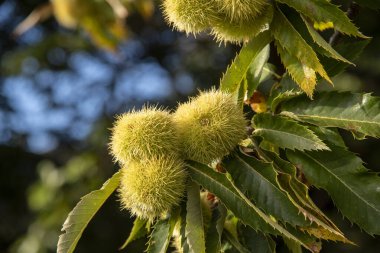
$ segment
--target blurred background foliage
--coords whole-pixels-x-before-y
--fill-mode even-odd
[[[151,0],[96,0],[88,1],[66,0],[75,6],[71,10],[76,16],[65,16],[58,0],[53,0],[53,7],[49,2],[41,0],[5,0],[0,2],[0,211],[0,252],[36,253],[55,252],[61,226],[68,213],[84,194],[100,187],[103,182],[118,169],[108,154],[107,147],[109,132],[115,115],[141,106],[146,103],[172,108],[179,102],[196,93],[198,89],[206,89],[218,83],[222,73],[240,46],[219,45],[208,36],[200,34],[196,39],[174,31],[165,24],[158,2]],[[334,78],[335,89],[371,92],[380,96],[380,16],[378,12],[367,9],[360,9],[355,19],[364,34],[373,37],[372,41],[355,62],[357,66]],[[117,252],[129,233],[133,220],[126,211],[120,211],[117,197],[113,196],[100,211],[85,232],[77,248],[77,252]],[[313,188],[312,195],[321,208],[340,225],[349,238],[357,243],[358,247],[325,242],[323,252],[377,252],[380,245],[379,238],[367,236],[346,220],[336,211],[326,193]],[[379,141],[370,138],[363,141],[354,141],[350,134],[343,133],[351,149],[359,154],[372,170],[379,171]],[[143,252],[145,239],[133,243],[121,252]],[[348,1],[334,1],[346,8]],[[286,248],[280,247],[277,252],[286,252]],[[319,89],[332,89],[322,84]],[[273,62],[278,62],[276,56],[272,54]]]

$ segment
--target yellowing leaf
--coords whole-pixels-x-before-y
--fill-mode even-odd
[[[311,97],[316,85],[316,73],[332,84],[332,82],[311,46],[306,42],[281,11],[277,10],[274,16],[274,19],[272,25],[272,31],[276,41],[277,49],[286,68],[292,77],[303,90]]]
[[[278,52],[284,65],[292,78],[309,97],[312,97],[316,84],[316,75],[315,71],[311,68],[307,66],[302,64],[298,59],[290,54],[277,43],[275,43]]]

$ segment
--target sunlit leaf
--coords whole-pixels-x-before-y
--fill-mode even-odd
[[[309,236],[303,235],[301,239],[290,233],[283,227],[250,202],[248,198],[235,186],[231,182],[224,174],[217,172],[206,166],[196,162],[188,161],[188,168],[190,173],[190,177],[211,192],[215,194],[232,213],[244,223],[260,231],[276,235],[282,235],[288,238],[296,241],[302,244],[306,248],[313,252],[314,252],[313,246],[314,240],[309,240]]]
[[[231,174],[234,182],[248,197],[252,199],[257,206],[263,209],[266,213],[270,214],[276,218],[289,223],[295,226],[305,226],[310,224],[289,199],[285,192],[281,190],[277,182],[277,174],[271,163],[264,163],[252,157],[249,157],[240,153],[223,161],[224,168]]]
[[[116,172],[109,180],[105,182],[101,189],[92,192],[83,197],[78,203],[75,208],[71,211],[63,225],[62,230],[64,233],[60,235],[57,247],[57,253],[69,253],[73,252],[84,230],[88,224],[94,216],[104,203],[115,190],[118,187],[120,179],[120,172]]]
[[[317,94],[314,100],[310,101],[307,97],[302,95],[284,102],[281,106],[281,111],[285,113],[290,113],[298,120],[324,127],[337,127],[365,134],[366,135],[376,137],[380,137],[380,98],[378,97],[371,96],[371,94],[361,94],[346,92],[331,92],[327,93],[325,92]]]
[[[336,30],[337,30],[344,34],[352,35],[360,37],[364,37],[357,28],[349,19],[345,13],[337,6],[325,0],[310,0],[306,1],[302,0],[275,0],[278,2],[286,4],[291,7],[295,9],[302,14],[308,17],[315,22],[320,23],[327,23],[331,22]]]
[[[303,19],[305,26],[306,24],[307,29],[311,36],[314,42],[320,46],[324,51],[323,51],[326,56],[330,57],[343,62],[350,64],[352,64],[352,63],[339,54],[329,43],[325,41],[323,37],[316,31],[314,29],[304,17]]]
[[[261,136],[265,140],[270,142],[282,148],[304,150],[313,150],[328,149],[328,147],[310,130],[306,127],[299,124],[297,122],[285,117],[273,115],[267,113],[265,114],[257,114],[253,117],[252,121],[254,130],[252,134],[257,136]]]
[[[347,243],[351,243],[336,226],[332,221],[328,219],[325,215],[313,202],[308,193],[308,187],[297,179],[296,174],[296,168],[290,163],[282,159],[276,154],[271,152],[261,151],[259,155],[267,161],[271,161],[278,174],[277,180],[280,185],[281,189],[285,191],[292,202],[305,217],[311,222],[309,226],[302,227],[301,229],[320,238],[335,241],[341,241]]]
[[[263,48],[261,52],[257,55],[251,64],[248,71],[246,76],[248,85],[247,90],[248,97],[252,96],[259,85],[263,70],[263,69],[269,58],[270,48],[269,44]]]
[[[186,220],[186,227],[185,231],[187,240],[189,247],[190,252],[199,253],[206,253],[205,244],[205,239],[203,219],[201,207],[200,197],[199,190],[199,186],[196,182],[191,181],[187,187],[187,203],[186,207],[187,211]]]
[[[278,52],[280,56],[282,62],[291,77],[308,96],[311,97],[313,96],[313,92],[315,88],[317,80],[316,72],[311,68],[306,65],[302,64],[299,60],[284,49],[277,43],[275,43]]]
[[[315,72],[322,76],[323,78],[331,83],[331,81],[324,68],[321,64],[316,54],[311,46],[306,42],[280,10],[277,10],[272,24],[272,31],[277,43],[277,49],[283,52],[279,52],[286,69],[292,68],[292,72],[289,71],[295,81],[300,85],[303,90],[309,94],[311,94],[315,85]],[[294,77],[294,74],[299,72],[303,72],[305,77],[310,80],[310,87],[303,85],[299,78]],[[296,68],[300,68],[300,70],[294,69]]]
[[[251,64],[256,58],[267,44],[270,42],[271,38],[269,31],[264,31],[257,36],[244,46],[243,47],[232,63],[228,68],[226,72],[223,76],[220,83],[220,89],[227,92],[232,93],[236,92],[244,79],[249,68]]]

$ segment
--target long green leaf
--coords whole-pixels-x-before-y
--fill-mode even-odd
[[[147,220],[136,218],[134,222],[134,223],[133,227],[129,236],[125,242],[120,248],[120,250],[124,249],[127,245],[131,243],[131,242],[143,237],[148,234],[148,229],[146,228],[147,222]]]
[[[279,186],[277,180],[277,175],[271,163],[264,163],[252,157],[249,157],[240,153],[223,161],[224,168],[230,173],[235,184],[248,196],[254,200],[258,207],[259,207],[276,218],[286,222],[295,226],[306,226],[310,224],[289,199],[285,192],[282,191]]]
[[[268,31],[264,31],[257,36],[244,46],[234,60],[227,70],[222,79],[220,83],[220,89],[227,92],[232,93],[236,92],[244,79],[249,68],[251,64],[255,59],[257,55],[261,52],[266,45],[270,43],[271,39],[270,33]]]
[[[258,86],[262,75],[263,69],[269,58],[270,48],[269,43],[268,45],[264,47],[260,53],[256,56],[254,60],[251,64],[247,73],[247,86],[248,92],[247,90],[248,97],[251,97]]]
[[[184,253],[190,253],[189,244],[188,246],[186,235],[186,218],[187,214],[186,205],[188,203],[182,203],[181,206],[180,220],[179,225],[180,225],[178,238],[174,238],[174,240],[179,240],[175,243],[179,244],[176,246],[181,248],[179,249],[177,248],[178,251]]]
[[[191,181],[187,187],[187,203],[186,210],[187,208],[186,223],[186,236],[189,247],[190,252],[197,253],[206,253],[205,244],[205,240],[203,219],[200,200],[200,191],[199,186],[196,182]]]
[[[120,179],[120,172],[116,172],[109,180],[107,180],[104,184],[101,189],[92,192],[83,197],[78,203],[68,216],[63,225],[62,230],[64,233],[60,235],[57,247],[57,253],[69,253],[73,252],[84,230],[88,224],[97,212],[108,198],[115,190],[118,187]]]
[[[248,198],[235,186],[231,182],[224,174],[219,173],[204,165],[193,161],[188,161],[188,168],[192,179],[200,184],[218,197],[229,210],[234,213],[236,217],[249,226],[262,232],[277,235],[282,235],[288,238],[296,241],[302,244],[306,248],[313,252],[312,242],[308,241],[306,237],[300,239],[294,236],[250,202]]]
[[[290,163],[282,159],[275,153],[263,151],[259,151],[261,156],[267,161],[271,161],[278,174],[278,182],[283,190],[287,193],[288,197],[299,210],[312,224],[301,229],[319,238],[336,241],[341,241],[347,243],[351,243],[336,226],[336,225],[327,218],[312,201],[308,194],[308,187],[301,182],[296,177],[296,168]]]
[[[333,147],[331,152],[324,151],[322,152],[305,152],[291,151],[287,152],[288,158],[302,170],[308,180],[313,184],[326,190],[330,195],[336,205],[347,218],[356,223],[367,232],[370,234],[380,234],[380,178],[377,174],[368,172],[364,166],[362,160],[355,156],[354,154],[343,148],[331,146]]]
[[[301,0],[275,0],[278,2],[283,3],[295,9],[302,14],[303,14],[311,19],[315,22],[320,23],[325,23],[332,22],[334,28],[344,34],[357,36],[360,37],[366,37],[361,34],[357,28],[349,19],[346,14],[335,5],[325,0],[307,0],[309,1]]]
[[[380,98],[371,96],[370,94],[355,94],[347,92],[340,93],[336,92],[331,92],[327,93],[321,93],[317,94],[314,100],[310,101],[307,97],[302,95],[284,102],[281,106],[281,111],[285,113],[293,115],[298,120],[324,127],[334,127],[343,128],[352,131],[375,137],[380,137]]]
[[[287,118],[279,116],[273,116],[269,114],[262,113],[260,114],[256,114],[253,118],[253,126],[254,130],[252,134],[256,136],[261,136],[265,140],[269,142],[282,148],[303,150],[317,150],[328,149],[328,147],[310,130],[306,127],[299,124],[297,122]]]
[[[277,10],[274,16],[274,19],[272,25],[272,32],[278,44],[277,49],[280,47],[290,54],[290,56],[294,57],[299,60],[302,65],[308,68],[313,70],[319,74],[325,79],[331,83],[330,79],[320,62],[316,54],[312,48],[302,37],[285,16],[280,10]],[[314,87],[309,87],[309,88],[300,86],[307,92],[310,93]],[[284,57],[284,52],[279,52],[281,57]],[[282,59],[285,65],[288,64],[286,60]],[[300,83],[296,80],[299,85]],[[287,65],[284,67],[288,67]]]
[[[318,45],[324,50],[324,54],[327,56],[346,63],[348,64],[352,64],[352,63],[339,54],[329,43],[325,41],[323,37],[315,30],[303,16],[301,16],[303,21],[306,26],[308,31],[312,38],[314,42]]]

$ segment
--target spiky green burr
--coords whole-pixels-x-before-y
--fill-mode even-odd
[[[110,150],[115,159],[123,164],[133,161],[145,160],[165,155],[178,154],[178,138],[172,121],[172,117],[169,112],[155,107],[151,107],[149,108],[144,108],[140,111],[133,111],[119,116],[116,121],[112,130]]]
[[[229,42],[238,44],[246,41],[260,33],[268,28],[273,16],[273,8],[271,5],[267,5],[261,12],[254,16],[244,17],[231,19],[228,15],[224,14],[220,14],[218,18],[214,19],[211,23],[212,28],[211,33],[215,38],[219,42]]]
[[[173,207],[178,205],[183,197],[186,185],[186,179],[187,175],[185,170],[183,161],[175,156],[166,156],[164,157],[154,158],[144,161],[130,163],[127,167],[122,169],[122,175],[119,189],[118,191],[122,207],[129,210],[132,214],[140,218],[152,220],[170,211]]]
[[[261,14],[265,8],[268,4],[269,0],[213,0],[218,9],[220,13],[226,14],[224,15],[233,23],[243,23],[241,22],[252,20]]]
[[[183,31],[189,34],[195,34],[205,30],[210,26],[210,20],[215,13],[215,5],[213,1],[207,0],[164,0],[162,5],[163,11],[166,21],[179,31]]]
[[[175,113],[173,118],[175,126],[181,140],[181,150],[185,158],[208,164],[230,153],[234,148],[246,135],[246,121],[243,112],[237,105],[231,95],[227,93],[213,89],[207,92],[203,92],[197,97],[193,98],[190,102],[180,105]]]

